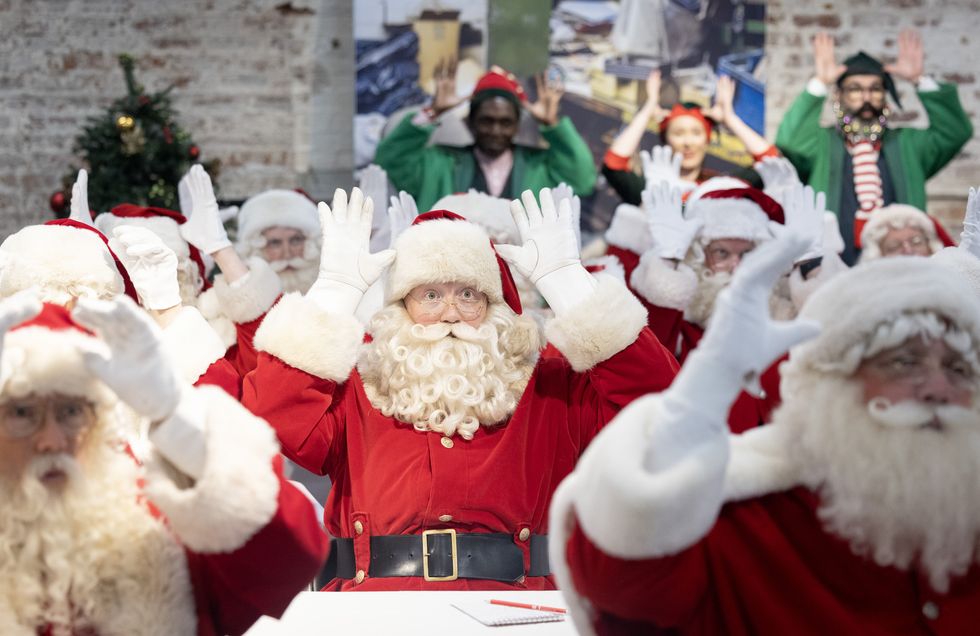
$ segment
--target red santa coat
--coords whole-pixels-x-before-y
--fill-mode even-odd
[[[668,557],[643,560],[622,560],[601,552],[578,527],[572,532],[566,553],[577,593],[586,596],[598,613],[593,624],[597,635],[668,633],[688,635],[813,634],[895,635],[900,634],[973,634],[980,623],[980,567],[975,566],[964,576],[953,580],[947,594],[936,593],[918,572],[880,566],[853,553],[845,541],[823,530],[816,515],[818,496],[803,487],[725,505],[709,535],[682,552]]]
[[[525,528],[532,534],[546,534],[548,508],[553,490],[571,469],[589,441],[622,406],[641,394],[663,390],[676,374],[677,363],[644,326],[646,319],[642,308],[620,284],[602,281],[594,296],[548,328],[549,337],[566,358],[541,358],[511,419],[503,426],[479,429],[471,440],[415,431],[410,425],[382,415],[368,400],[357,372],[350,373],[361,341],[360,325],[352,318],[326,314],[298,295],[287,295],[268,315],[255,340],[260,352],[257,368],[246,377],[243,402],[251,411],[267,419],[277,431],[286,456],[312,472],[330,474],[333,484],[324,515],[330,535],[354,538],[356,568],[369,573],[371,535],[421,534],[424,530],[451,527],[462,533],[510,533],[525,555],[525,571],[529,565],[529,542],[519,537]],[[515,585],[491,581],[460,579],[446,583],[406,577],[372,579],[369,575],[362,583],[335,579],[326,588],[336,590],[455,589],[513,589]],[[551,577],[528,577],[515,587],[533,589],[554,589]],[[291,336],[303,332],[302,342]],[[354,532],[358,521],[364,532]]]

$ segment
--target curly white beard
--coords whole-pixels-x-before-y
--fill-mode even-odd
[[[277,273],[282,284],[283,293],[298,292],[305,294],[316,280],[319,270],[319,256],[312,258],[300,257],[287,260],[273,261],[268,264]]]
[[[774,425],[792,427],[790,458],[799,468],[806,484],[820,493],[822,502],[818,513],[826,530],[849,541],[854,553],[873,559],[878,565],[922,569],[937,592],[946,592],[951,578],[967,571],[977,561],[980,544],[980,507],[971,504],[980,490],[980,408],[954,409],[947,417],[940,411],[926,415],[927,421],[935,415],[945,422],[942,431],[909,427],[908,414],[925,409],[904,403],[890,416],[875,412],[864,402],[860,383],[834,374],[784,379],[785,395],[792,395],[774,416]]]
[[[684,318],[689,321],[702,327],[706,327],[713,312],[718,296],[731,282],[733,274],[725,272],[714,273],[701,263],[694,262],[689,264],[697,275],[698,281],[694,295],[684,313]],[[778,279],[769,298],[770,314],[775,320],[790,320],[796,317],[797,310],[790,296],[788,277],[784,276]]]
[[[200,270],[195,262],[189,258],[183,258],[178,261],[178,267],[177,276],[179,289],[179,293],[183,305],[194,306],[198,295],[203,290],[204,282],[200,274]]]
[[[399,303],[377,313],[371,323],[372,342],[364,346],[358,364],[365,391],[372,404],[385,415],[410,423],[419,431],[434,431],[449,436],[457,433],[465,439],[471,439],[480,425],[491,426],[504,422],[513,412],[530,378],[541,346],[540,328],[530,317],[514,315],[508,308],[491,305],[484,321],[477,329],[464,323],[423,325],[414,323]]]

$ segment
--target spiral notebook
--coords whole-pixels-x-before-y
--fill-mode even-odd
[[[526,609],[491,604],[486,600],[453,602],[452,606],[487,626],[501,626],[563,621],[566,615],[560,613]]]

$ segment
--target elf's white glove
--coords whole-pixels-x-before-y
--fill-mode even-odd
[[[180,380],[170,360],[164,352],[159,328],[146,313],[140,310],[128,297],[119,296],[111,301],[81,298],[73,311],[75,320],[98,334],[103,342],[82,352],[85,365],[124,402],[138,414],[151,421],[150,439],[161,453],[182,472],[196,479],[202,475],[205,458],[205,437],[203,429],[203,406],[194,389]]]
[[[120,225],[113,229],[113,236],[110,240],[110,247],[117,255],[130,275],[143,306],[148,309],[159,310],[167,309],[181,304],[177,274],[178,260],[172,249],[165,245],[161,238],[147,228],[129,225]]]
[[[356,187],[351,190],[350,201],[342,189],[335,190],[331,208],[321,201],[318,206],[322,235],[321,257],[318,277],[306,295],[324,310],[352,315],[368,287],[378,279],[386,267],[394,260],[396,253],[390,249],[373,254],[369,251],[373,205],[370,199],[365,199],[362,192]]]
[[[720,441],[727,437],[727,413],[742,388],[757,391],[760,374],[779,356],[794,345],[817,335],[820,326],[813,321],[799,320],[778,323],[770,318],[769,299],[774,283],[791,268],[795,258],[809,245],[807,240],[786,230],[777,238],[762,244],[746,256],[734,274],[731,284],[720,294],[710,323],[697,348],[688,358],[670,388],[664,393],[665,417],[659,421],[651,432],[645,465],[650,471],[658,471],[683,462],[696,447],[713,439]]]
[[[963,226],[963,230],[960,238],[959,249],[965,250],[974,256],[980,258],[980,195],[976,189],[971,187],[969,191]]]
[[[764,186],[763,192],[781,204],[785,204],[785,196],[798,185],[802,185],[795,167],[789,160],[783,157],[766,157],[754,164],[755,171],[762,177]]]
[[[580,253],[582,248],[581,229],[581,201],[568,184],[562,182],[552,190],[552,194],[556,207],[560,209],[562,200],[570,200],[571,217],[573,226],[575,230],[578,247]]]
[[[29,288],[20,291],[0,301],[0,357],[2,355],[3,336],[13,327],[37,315],[42,310],[42,303],[37,295],[37,289]]]
[[[540,190],[540,208],[531,189],[522,193],[523,206],[517,199],[511,202],[511,211],[522,242],[521,246],[501,244],[496,246],[498,253],[522,275],[532,282],[557,315],[564,313],[589,296],[597,285],[596,280],[581,266],[578,246],[572,220],[571,201],[564,199],[557,208],[549,188]]]
[[[382,168],[374,164],[370,164],[360,171],[358,181],[358,186],[365,198],[372,200],[373,208],[380,211],[388,200],[388,179],[386,171]],[[371,250],[380,250],[391,244],[390,228],[386,224],[386,215],[378,214],[372,218],[372,231]]]
[[[200,164],[195,164],[181,180],[185,185],[190,201],[191,212],[186,223],[180,226],[181,237],[205,254],[212,254],[231,245],[221,219],[210,176]]]
[[[825,192],[815,192],[811,186],[804,186],[798,181],[793,185],[788,187],[783,193],[784,199],[782,203],[786,227],[802,239],[808,241],[808,247],[797,261],[801,261],[819,257],[823,255],[823,242],[825,230],[825,223],[824,218],[826,203]]]
[[[75,182],[72,187],[69,218],[87,225],[92,226],[93,222],[89,205],[87,185],[88,183],[88,175],[86,169],[80,169]]]
[[[400,191],[397,197],[393,195],[390,198],[390,203],[387,209],[387,215],[390,233],[389,248],[393,248],[398,236],[406,229],[411,226],[418,214],[417,204],[415,200],[411,195],[404,191]]]
[[[645,150],[640,153],[646,188],[664,181],[681,190],[682,194],[694,189],[696,184],[681,180],[680,175],[682,156],[679,152],[675,154],[669,145],[654,146],[651,153]]]
[[[692,242],[703,224],[703,219],[684,219],[682,212],[681,192],[669,182],[664,181],[659,183],[649,183],[642,193],[642,202],[653,241],[652,251],[658,258],[683,260]]]

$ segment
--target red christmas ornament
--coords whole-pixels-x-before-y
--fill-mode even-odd
[[[68,200],[64,192],[58,191],[50,195],[49,204],[51,209],[54,213],[59,215],[64,213],[67,208]]]
[[[164,140],[166,144],[172,144],[173,140],[173,135],[171,129],[167,126],[162,127],[162,133]]]
[[[196,145],[192,145],[189,149],[189,154],[190,158],[195,160],[199,157],[200,153],[200,148]]]
[[[150,103],[150,100],[148,96],[144,95],[140,95],[138,98],[138,103],[142,106],[144,106]]]

